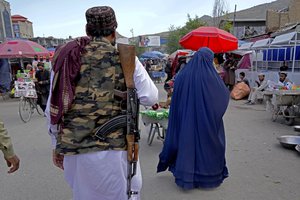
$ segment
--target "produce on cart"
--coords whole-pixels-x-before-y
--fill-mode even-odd
[[[168,126],[168,122],[169,110],[167,109],[161,109],[161,108],[157,110],[146,109],[148,110],[142,111],[140,112],[142,117],[142,120],[145,126],[149,126],[150,124],[150,129],[147,141],[149,146],[150,145],[151,145],[155,135],[157,132],[158,138],[159,139],[164,140],[165,136],[165,133]]]

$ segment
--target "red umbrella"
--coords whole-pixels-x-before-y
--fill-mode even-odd
[[[219,29],[215,27],[200,27],[190,32],[183,37],[181,39],[179,43],[185,48],[187,49],[191,49],[196,51],[201,47],[207,47],[211,49],[214,53],[220,53],[235,50],[238,48],[238,40],[236,37],[229,33],[223,30]]]
[[[43,56],[47,56],[49,55],[49,51],[42,46],[34,42],[27,40],[8,40],[1,44],[0,45],[0,58],[17,58],[34,57],[34,55]]]

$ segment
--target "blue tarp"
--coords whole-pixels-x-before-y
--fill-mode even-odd
[[[279,49],[279,52],[278,61],[285,61],[286,59],[285,58],[285,54],[286,50],[284,49]]]
[[[152,59],[150,58],[155,59],[159,59],[160,58],[157,54],[150,52],[146,52],[144,53],[139,57],[144,58],[145,58]]]
[[[140,57],[143,58],[152,58],[156,59],[163,58],[165,55],[162,53],[158,51],[151,51],[143,53]]]
[[[293,60],[294,52],[294,47],[286,47],[282,48],[279,49],[277,48],[275,49],[271,49],[263,50],[263,61],[291,61]],[[300,59],[300,46],[298,46],[297,45],[296,50],[295,60],[299,61]]]

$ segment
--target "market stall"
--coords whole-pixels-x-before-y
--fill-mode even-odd
[[[150,128],[147,141],[148,145],[151,145],[153,141],[155,135],[157,134],[158,139],[164,140],[165,139],[165,135],[168,125],[168,119],[169,111],[168,109],[164,109],[152,110],[148,109],[140,112],[142,117],[142,120],[145,126],[150,126]]]
[[[278,89],[270,91],[265,91],[264,94],[264,98],[266,99],[267,105],[267,110],[271,111],[273,121],[276,121],[279,115],[282,115],[285,120],[286,125],[293,125],[294,122],[296,118],[300,118],[300,86],[295,85],[293,89],[291,90],[282,89]]]

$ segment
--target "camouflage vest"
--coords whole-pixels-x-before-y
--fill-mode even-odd
[[[126,87],[124,81],[124,77],[120,63],[118,53],[115,47],[110,44],[108,40],[103,38],[101,39],[94,39],[85,47],[86,53],[82,55],[80,74],[76,84],[74,101],[70,110],[64,115],[61,132],[57,139],[57,151],[60,153],[69,155],[85,153],[97,151],[110,150],[126,150],[125,130],[119,130],[108,135],[104,142],[99,140],[94,136],[96,128],[100,126],[112,118],[121,114],[122,110],[126,110],[126,103],[114,96],[114,89],[125,91]]]

